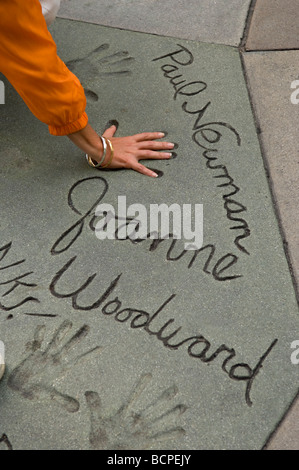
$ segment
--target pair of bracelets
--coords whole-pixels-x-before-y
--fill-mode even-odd
[[[114,150],[112,144],[110,140],[106,138],[104,138],[108,144],[110,149],[110,156],[108,161],[107,164],[103,165],[102,168],[104,168],[109,167],[112,162],[114,155]]]
[[[94,163],[94,162],[91,157],[87,154],[86,153],[86,157],[88,164],[94,168],[99,168],[99,167],[103,168],[107,167],[111,164],[114,154],[114,150],[112,144],[110,140],[103,136],[100,136],[102,142],[103,148],[103,154],[101,159],[99,163]],[[110,150],[110,155],[108,163],[105,165],[101,166],[104,161],[106,157],[107,149],[107,143],[108,143]]]

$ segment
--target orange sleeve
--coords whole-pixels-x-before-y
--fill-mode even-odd
[[[39,0],[0,0],[0,70],[16,90],[36,117],[49,126],[49,132],[54,135],[67,135],[82,129],[88,124],[88,118],[85,111],[86,101],[84,90],[78,78],[71,72],[57,55],[56,45],[48,29],[44,18]]]

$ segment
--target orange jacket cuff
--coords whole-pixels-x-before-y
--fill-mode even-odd
[[[88,120],[86,114],[86,99],[84,90],[79,80],[67,67],[57,54],[57,47],[47,27],[39,0],[0,0],[0,70],[7,78],[25,102],[33,114],[41,121],[49,126],[50,133],[57,135],[66,135],[77,131],[85,127]]]
[[[86,113],[85,111],[78,120],[60,127],[54,126],[48,126],[50,134],[57,136],[64,136],[81,130],[86,127],[86,126],[88,122],[88,117]]]

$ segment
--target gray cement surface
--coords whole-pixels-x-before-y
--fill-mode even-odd
[[[161,177],[154,180],[129,171],[98,171],[88,167],[83,155],[65,138],[54,138],[30,113],[6,81],[6,105],[1,111],[0,141],[1,155],[1,305],[0,330],[6,349],[7,371],[0,384],[0,435],[5,434],[14,449],[142,449],[261,449],[298,393],[297,368],[291,362],[291,342],[297,339],[298,307],[269,188],[239,54],[236,48],[125,31],[74,21],[58,20],[52,28],[60,56],[79,77],[87,92],[90,123],[101,132],[110,118],[119,120],[119,136],[149,130],[167,130],[167,139],[178,144],[177,157],[170,161],[149,162],[148,166],[160,171]],[[116,208],[120,194],[127,197],[127,204],[140,203],[150,210],[150,204],[204,204],[204,245],[199,252],[183,252],[183,241],[165,240],[158,244],[148,239],[135,244],[130,240],[99,240],[95,234],[96,223],[95,210],[100,201]]]
[[[79,20],[125,29],[156,34],[163,36],[169,36],[237,46],[242,37],[250,0],[188,0],[188,2],[181,0],[101,0],[72,0],[62,3],[59,13],[60,17]]]
[[[298,0],[257,0],[252,19],[246,44],[246,50],[270,50],[299,49],[299,38],[298,31],[299,17]]]

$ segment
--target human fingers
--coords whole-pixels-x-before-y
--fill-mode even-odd
[[[145,166],[141,164],[137,161],[133,161],[131,164],[130,168],[146,176],[153,177],[155,178],[158,177],[158,174],[153,171],[149,169]]]
[[[114,124],[111,126],[106,130],[105,131],[102,135],[107,138],[109,139],[113,137],[116,132],[117,128],[118,127]]]
[[[142,141],[137,143],[139,149],[143,149],[160,150],[171,150],[175,148],[176,146],[174,143],[161,141],[152,140],[148,140],[146,141]]]
[[[172,153],[167,153],[154,151],[148,150],[143,150],[138,152],[138,160],[149,159],[169,159],[173,156]]]
[[[136,134],[133,136],[137,142],[138,142],[161,139],[161,138],[165,137],[165,133],[161,132],[142,132],[144,133]]]

